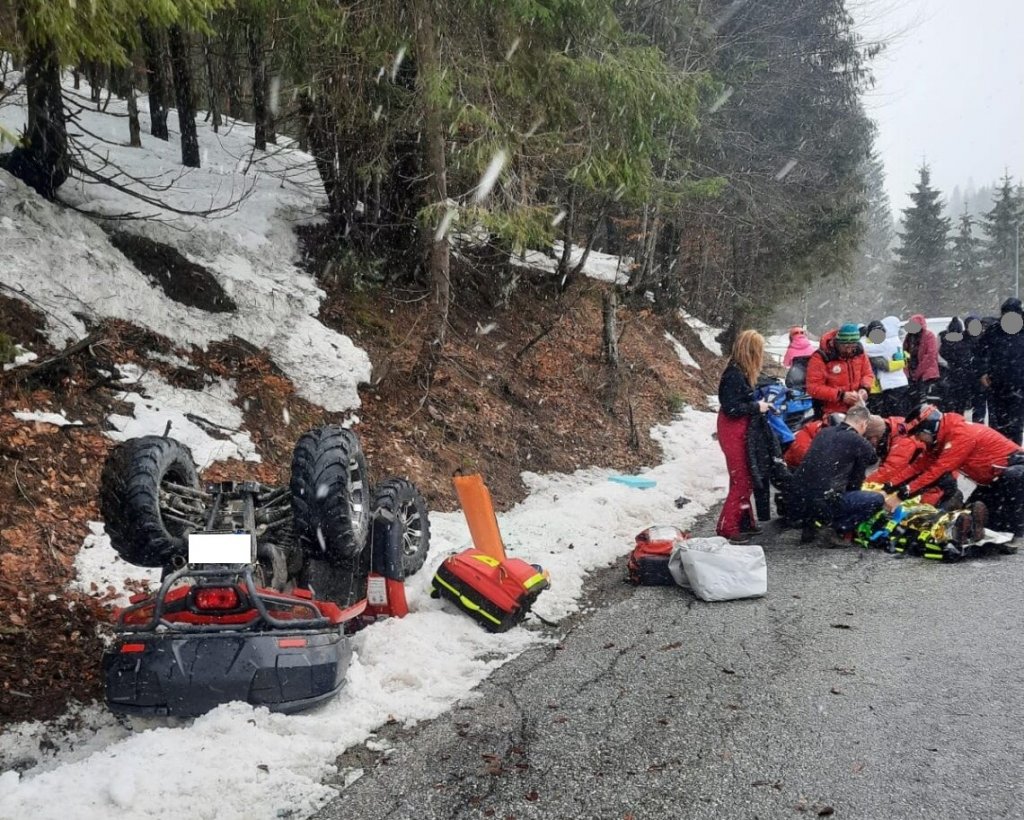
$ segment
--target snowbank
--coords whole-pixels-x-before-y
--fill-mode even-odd
[[[261,460],[249,433],[241,430],[243,419],[241,410],[233,404],[237,393],[232,380],[211,380],[203,392],[173,387],[153,372],[143,372],[135,364],[119,365],[123,376],[122,383],[135,386],[136,390],[119,393],[116,398],[134,405],[134,416],[110,415],[108,420],[114,429],[106,434],[117,442],[148,435],[163,435],[170,425],[169,435],[189,447],[200,470],[217,461],[232,458],[257,462]],[[217,438],[208,434],[211,429],[217,432]]]
[[[126,103],[112,99],[105,114],[88,105],[88,88],[79,91],[64,91],[80,103],[78,140],[91,167],[102,168],[106,158],[127,174],[163,189],[155,192],[122,176],[117,181],[157,201],[149,205],[115,189],[73,178],[60,188],[61,199],[85,211],[112,217],[128,214],[150,218],[110,222],[112,228],[173,246],[190,261],[207,268],[238,307],[235,312],[214,314],[170,300],[112,246],[103,230],[89,218],[45,201],[4,171],[0,173],[0,265],[4,283],[46,313],[48,338],[57,345],[86,334],[82,317],[127,319],[168,337],[179,345],[206,348],[211,342],[236,336],[266,350],[296,385],[299,395],[330,410],[341,411],[359,406],[357,385],[370,379],[369,357],[346,337],[326,328],[316,320],[324,294],[311,277],[296,266],[298,249],[293,226],[313,218],[323,195],[311,156],[289,147],[276,147],[264,154],[253,150],[253,127],[229,120],[218,136],[207,123],[197,122],[203,168],[183,169],[175,132],[167,143],[148,135],[148,115],[142,114],[143,149],[127,147]],[[8,105],[0,108],[0,124],[15,132],[24,126],[24,107]],[[173,209],[220,209],[209,219],[176,213]]]

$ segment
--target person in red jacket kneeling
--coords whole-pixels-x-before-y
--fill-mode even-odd
[[[875,447],[880,463],[877,469],[866,478],[868,482],[879,485],[898,486],[910,480],[917,474],[919,461],[926,455],[927,449],[921,442],[906,433],[905,418],[896,416],[887,417],[871,416],[864,436]],[[957,483],[958,473],[953,471],[939,478],[933,486],[923,491],[921,498],[922,502],[941,509],[960,509],[964,500]]]
[[[814,399],[818,417],[836,412],[844,413],[849,407],[866,401],[874,381],[874,373],[870,361],[861,344],[858,325],[845,323],[839,329],[825,333],[820,340],[819,347],[810,358],[807,368],[806,391]]]
[[[987,426],[968,422],[959,413],[941,413],[934,405],[925,403],[916,408],[905,420],[906,431],[926,447],[925,455],[917,460],[914,477],[901,485],[888,488],[893,491],[886,499],[886,509],[894,509],[902,500],[919,494],[953,471],[959,470],[978,485],[968,500],[969,505],[980,500],[988,508],[990,528],[1013,533],[1010,551],[1016,551],[1024,539],[1024,454],[1019,445]]]

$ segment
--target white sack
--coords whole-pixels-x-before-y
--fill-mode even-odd
[[[763,550],[759,545],[745,544],[733,544],[721,537],[691,538],[674,550],[669,560],[669,569],[678,584],[690,590],[701,599],[707,601],[719,601],[762,596],[767,593],[767,567]]]

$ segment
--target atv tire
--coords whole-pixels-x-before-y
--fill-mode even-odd
[[[370,522],[369,489],[366,460],[357,437],[350,431],[334,425],[311,430],[300,438],[293,453],[291,484],[292,504],[295,533],[299,547],[309,559],[322,560],[355,568],[354,560],[365,547]]]
[[[372,507],[371,544],[372,552],[371,570],[393,580],[403,581],[422,567],[428,554],[430,532],[426,503],[416,486],[408,480],[400,478],[388,478],[374,488]]]
[[[147,567],[162,567],[170,565],[174,557],[187,555],[188,525],[165,519],[161,501],[161,486],[167,482],[198,489],[199,479],[190,449],[174,439],[155,436],[147,436],[128,440],[113,449],[106,460],[101,474],[100,509],[111,544],[122,558],[132,564]]]

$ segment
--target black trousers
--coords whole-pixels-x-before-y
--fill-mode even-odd
[[[994,530],[1012,533],[1016,536],[1024,536],[1024,466],[1019,465],[1006,469],[1000,477],[990,484],[978,486],[968,499],[968,503],[980,501],[986,505],[989,514],[988,527]]]
[[[1015,391],[995,387],[988,393],[989,426],[1001,433],[1016,444],[1020,446],[1024,432],[1024,398]]]

